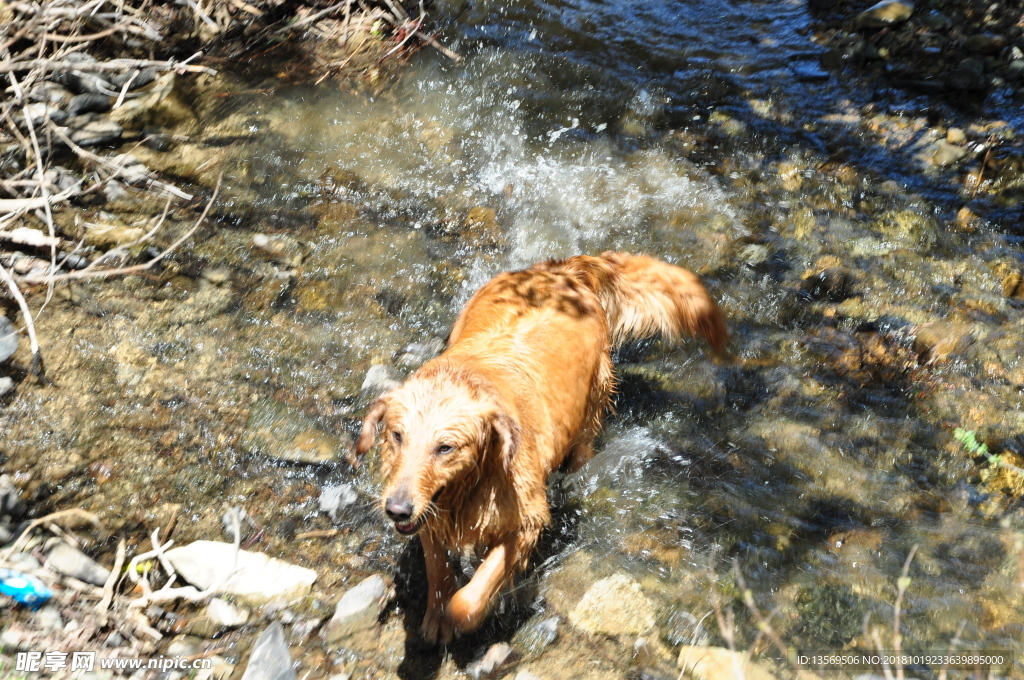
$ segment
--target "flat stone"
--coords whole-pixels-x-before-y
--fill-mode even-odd
[[[948,128],[946,135],[946,141],[951,144],[963,144],[966,140],[966,136],[963,130],[959,128]]]
[[[284,461],[308,463],[326,463],[347,456],[352,448],[351,442],[323,431],[311,420],[283,402],[271,399],[265,399],[256,403],[252,408],[240,441],[241,447],[248,453],[270,457]]]
[[[17,116],[16,120],[20,123],[25,124],[25,113],[32,125],[38,127],[48,119],[59,125],[64,123],[68,116],[65,112],[58,108],[47,103],[39,102],[26,105],[21,111],[22,115]],[[15,109],[16,114],[20,109]]]
[[[326,627],[323,638],[329,643],[335,643],[358,633],[374,629],[385,604],[390,595],[390,589],[384,579],[377,574],[365,579],[345,593],[337,604],[334,615]]]
[[[963,158],[968,152],[963,148],[944,140],[940,140],[936,145],[936,149],[931,159],[933,164],[941,167],[945,167],[954,164]]]
[[[165,555],[177,572],[190,584],[204,590],[216,585],[218,593],[234,596],[237,601],[253,606],[259,606],[271,603],[282,604],[300,599],[308,595],[317,576],[315,571],[287,563],[260,553],[234,549],[234,544],[212,541],[197,541],[188,545],[168,551]]]
[[[98,586],[103,586],[109,576],[110,571],[75,548],[60,540],[47,554],[46,561],[49,566],[59,573]]]
[[[19,336],[16,329],[9,319],[5,316],[0,315],[0,362],[5,361],[15,353],[19,344]]]
[[[654,605],[643,592],[639,584],[627,574],[619,573],[594,583],[569,615],[570,623],[578,629],[588,633],[602,635],[641,635],[653,629],[655,624]]]
[[[70,115],[77,115],[85,113],[104,113],[110,110],[112,106],[112,97],[102,94],[86,93],[73,96],[68,105],[67,110]]]
[[[80,127],[73,127],[69,136],[74,143],[83,146],[95,146],[113,143],[119,140],[123,133],[123,128],[117,123],[108,119],[97,119],[85,123]]]
[[[280,622],[274,622],[260,635],[253,646],[247,666],[241,680],[296,680],[297,677],[289,650],[284,638],[283,628]]]
[[[900,24],[909,19],[913,12],[914,8],[913,4],[904,0],[883,0],[857,16],[855,24],[859,28],[880,28],[889,27]]]
[[[60,108],[66,107],[70,102],[73,94],[61,85],[50,81],[42,81],[32,87],[28,93],[28,97],[31,101],[38,102],[42,102]]]

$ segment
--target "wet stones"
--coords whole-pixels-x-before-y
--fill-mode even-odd
[[[505,669],[519,657],[509,643],[500,642],[490,646],[481,658],[469,664],[466,668],[466,672],[472,680],[487,680],[500,677]]]
[[[940,140],[937,144],[934,154],[932,156],[931,161],[935,166],[944,167],[955,164],[967,155],[967,151],[963,148],[947,140]]]
[[[856,278],[852,271],[844,267],[830,267],[806,277],[799,286],[800,293],[805,297],[814,300],[826,300],[834,302],[840,302],[852,296]]]
[[[391,588],[380,575],[372,575],[346,592],[339,601],[334,614],[324,631],[324,639],[331,644],[346,640],[361,633],[374,629],[385,604],[391,596]]]
[[[308,247],[293,237],[283,234],[255,234],[252,238],[252,246],[265,257],[274,262],[290,267],[298,267],[309,252]]]
[[[87,113],[104,113],[110,110],[112,105],[112,98],[106,95],[90,93],[73,96],[67,106],[67,111],[69,115],[75,116]]]
[[[618,573],[593,584],[569,615],[570,623],[576,628],[584,632],[599,635],[641,635],[653,629],[655,624],[653,603],[646,596],[638,583],[631,577],[623,573]]]
[[[283,461],[306,463],[327,463],[349,455],[352,448],[351,442],[323,431],[311,420],[286,404],[272,399],[265,399],[256,403],[252,409],[240,442],[242,449],[254,455],[268,456]]]
[[[1012,298],[1020,300],[1024,300],[1024,275],[1018,271],[1009,271],[1004,277],[1001,284],[1003,295],[1008,298]],[[2,329],[0,329],[0,335],[2,335]]]
[[[858,15],[855,23],[858,28],[883,28],[890,27],[906,22],[911,16],[915,7],[912,3],[904,0],[883,0]]]
[[[167,558],[179,574],[192,585],[204,590],[217,585],[217,592],[234,596],[239,601],[252,606],[260,606],[271,603],[283,604],[300,599],[308,595],[317,576],[315,571],[294,565],[259,553],[236,549],[233,544],[213,541],[197,541],[186,546],[172,549],[165,554]]]
[[[123,128],[114,121],[102,118],[92,119],[85,117],[77,117],[68,121],[68,125],[71,130],[69,137],[75,143],[81,146],[96,146],[114,143],[120,139],[123,133]]]
[[[946,360],[962,353],[975,342],[975,338],[969,327],[948,322],[931,322],[917,327],[914,332],[913,349],[922,363],[934,363]]]

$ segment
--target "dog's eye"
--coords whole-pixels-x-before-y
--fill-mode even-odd
[[[397,431],[392,431],[391,435],[394,442],[400,445],[402,444],[402,434]]]
[[[437,447],[436,452],[437,454],[442,455],[449,453],[455,448],[451,445],[443,444]]]

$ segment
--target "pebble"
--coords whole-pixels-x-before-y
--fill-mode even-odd
[[[946,80],[946,87],[956,90],[973,91],[985,90],[988,86],[988,82],[984,75],[985,65],[981,60],[972,57],[968,57],[960,61],[953,73]]]
[[[328,514],[333,522],[338,522],[339,518],[339,511],[355,503],[358,498],[358,493],[351,485],[345,484],[340,484],[324,487],[319,498],[319,510]]]
[[[600,635],[640,635],[648,632],[655,627],[654,604],[648,599],[637,582],[627,574],[619,573],[594,583],[569,615],[569,619],[573,626],[584,632]]]
[[[946,133],[946,141],[951,144],[963,144],[966,140],[966,136],[963,130],[959,128],[949,128]]]
[[[353,447],[352,442],[323,431],[311,420],[285,403],[272,399],[263,399],[253,406],[240,440],[241,447],[248,453],[266,456],[285,461],[307,463],[326,463],[347,456]]]
[[[51,120],[58,125],[63,124],[69,115],[60,109],[43,102],[39,102],[26,105],[22,110],[22,114],[15,119],[24,126],[25,114],[33,126],[39,126],[44,123],[47,118]]]
[[[1024,77],[1024,59],[1017,59],[1010,62],[1006,69],[1006,74],[1008,79],[1018,80]]]
[[[57,607],[53,605],[47,605],[38,610],[33,616],[35,625],[45,634],[53,633],[64,628],[64,623]]]
[[[19,337],[14,326],[6,316],[0,315],[0,362],[5,361],[15,353],[19,344]]]
[[[966,149],[944,140],[937,142],[936,149],[931,159],[933,164],[942,167],[952,165],[961,160],[967,153]]]
[[[291,267],[298,267],[308,253],[307,247],[296,239],[290,236],[282,234],[267,235],[263,234],[253,234],[252,243],[254,247],[273,261]]]
[[[1024,300],[1024,277],[1020,272],[1012,271],[1005,276],[1002,282],[1002,290],[1005,297]]]
[[[943,321],[923,324],[914,329],[913,349],[922,363],[932,363],[944,360],[961,353],[974,343],[975,337],[968,326]]]
[[[123,133],[122,127],[115,122],[108,119],[96,119],[77,126],[69,120],[69,125],[72,129],[70,135],[71,140],[80,146],[97,146],[111,143],[120,139]]]
[[[6,395],[14,389],[14,382],[12,378],[4,376],[6,377],[0,377],[0,396]],[[4,541],[0,541],[1,545]]]
[[[334,643],[361,632],[375,628],[381,612],[390,596],[390,589],[384,579],[377,574],[365,579],[345,593],[338,602],[333,616],[325,628],[324,639],[329,643]]]
[[[889,27],[900,24],[909,19],[913,12],[914,8],[913,4],[904,0],[883,0],[857,16],[855,24],[859,28],[880,28]]]
[[[237,601],[253,606],[260,606],[271,603],[280,604],[300,599],[308,595],[317,576],[315,571],[294,565],[259,553],[236,549],[233,544],[214,541],[197,541],[186,546],[172,549],[165,554],[167,558],[182,578],[192,585],[204,590],[217,584],[221,584],[216,592],[236,597]]]
[[[481,658],[467,665],[466,670],[467,675],[474,680],[487,680],[499,677],[507,666],[515,661],[517,656],[512,646],[504,642],[492,644]]]
[[[103,193],[104,197],[107,202],[113,202],[130,199],[131,197],[124,184],[116,180],[110,180],[103,186]]]
[[[801,293],[812,300],[827,300],[835,302],[839,302],[852,296],[855,279],[853,272],[845,267],[829,267],[802,280],[799,288]]]
[[[31,88],[28,93],[28,98],[32,101],[45,103],[60,108],[66,107],[70,102],[73,96],[71,92],[61,85],[50,81],[42,81]]]
[[[241,680],[296,680],[297,676],[292,664],[292,659],[284,637],[283,626],[278,622],[274,622],[260,635],[253,646],[247,666]]]
[[[46,563],[57,572],[97,586],[103,586],[109,576],[110,571],[75,548],[60,540],[49,551],[46,558]]]

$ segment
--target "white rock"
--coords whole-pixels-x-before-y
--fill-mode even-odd
[[[315,571],[287,563],[260,553],[238,550],[232,544],[213,541],[196,541],[190,545],[170,550],[165,554],[177,572],[189,583],[204,590],[216,585],[218,593],[233,595],[240,601],[255,606],[271,603],[284,604],[307,596],[317,576]]]
[[[110,571],[75,548],[61,541],[52,548],[47,555],[47,564],[57,572],[97,586],[103,586],[109,576]]]
[[[385,604],[390,595],[390,590],[382,577],[377,574],[367,578],[346,592],[338,602],[335,613],[325,630],[324,637],[328,643],[332,643],[356,633],[374,628]]]
[[[350,485],[344,484],[330,486],[324,487],[319,498],[319,508],[321,512],[326,512],[330,517],[333,522],[337,522],[339,511],[355,503],[358,497],[358,492]]]

